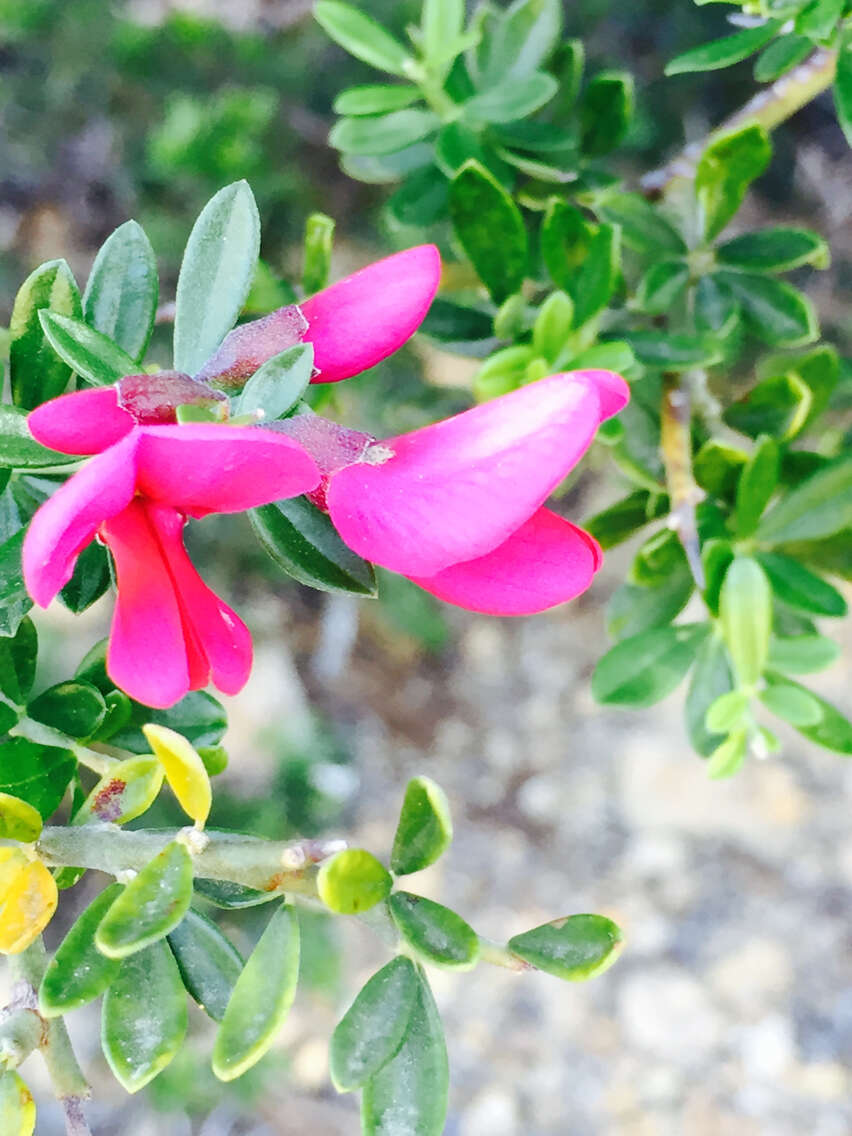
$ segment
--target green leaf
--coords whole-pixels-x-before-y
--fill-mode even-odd
[[[572,283],[571,291],[574,301],[574,324],[576,328],[582,327],[608,305],[617,284],[620,270],[620,235],[617,227],[602,223],[589,242],[588,253]]]
[[[375,597],[377,588],[372,565],[361,559],[342,542],[329,518],[305,498],[292,498],[251,510],[250,520],[256,535],[270,556],[290,575],[301,583],[327,591],[335,591]]]
[[[748,57],[768,43],[778,32],[782,25],[780,20],[770,20],[756,27],[746,29],[690,50],[675,57],[665,66],[665,75],[670,76],[691,72],[699,72],[726,68]]]
[[[709,733],[726,734],[735,728],[743,726],[748,715],[750,700],[749,694],[739,689],[721,694],[708,708],[705,717],[705,728]]]
[[[192,895],[193,866],[190,854],[183,843],[175,841],[168,845],[133,878],[113,904],[99,925],[95,938],[97,948],[108,957],[119,959],[138,952],[161,939],[177,926],[188,910]]]
[[[723,634],[739,682],[745,686],[754,685],[760,678],[768,659],[772,614],[772,600],[769,582],[757,560],[744,556],[737,556],[731,563],[725,575],[720,594],[720,621]]]
[[[437,137],[435,149],[435,162],[438,169],[451,181],[467,161],[474,160],[490,171],[499,181],[506,182],[508,166],[483,139],[480,133],[470,128],[460,121],[456,120],[441,127]]]
[[[35,469],[66,465],[73,460],[66,455],[42,446],[34,440],[27,425],[27,412],[4,404],[0,409],[0,467],[8,467],[22,469]]]
[[[76,759],[69,750],[39,745],[23,738],[14,737],[0,743],[0,790],[22,799],[33,805],[45,819],[51,815],[59,805],[76,769]]]
[[[43,827],[41,816],[31,804],[17,797],[4,793],[0,793],[0,839],[11,840],[22,843],[31,843],[37,839]]]
[[[541,227],[540,242],[542,258],[552,279],[563,290],[570,291],[574,287],[579,269],[587,258],[595,230],[577,207],[558,198],[551,198]]]
[[[574,305],[567,293],[555,289],[546,299],[539,310],[533,329],[533,347],[536,352],[553,364],[564,349],[569,338],[574,316]]]
[[[708,778],[715,780],[723,779],[731,776],[739,770],[743,763],[747,752],[748,735],[746,730],[740,729],[731,734],[710,754],[706,768]]]
[[[627,539],[640,528],[666,513],[668,506],[668,499],[660,493],[654,497],[645,490],[638,490],[597,514],[585,520],[582,525],[601,545],[605,551]]]
[[[477,162],[471,161],[464,165],[452,183],[450,193],[450,215],[457,236],[478,274],[496,303],[502,303],[506,298],[519,290],[526,274],[528,261],[528,240],[522,216],[514,202],[492,175]],[[494,233],[500,233],[500,240],[495,242]]]
[[[213,1049],[212,1068],[217,1078],[227,1082],[239,1077],[266,1053],[286,1019],[295,996],[298,979],[300,946],[299,925],[293,908],[283,904],[276,910],[247,961],[235,985],[217,1033]]]
[[[840,646],[832,640],[817,634],[806,634],[797,636],[773,638],[770,645],[769,666],[786,674],[805,674],[818,672],[826,668],[836,661],[840,654]]]
[[[769,502],[777,486],[780,466],[780,453],[776,440],[764,435],[758,442],[754,452],[740,474],[737,487],[734,518],[736,534],[740,537],[747,537],[753,533],[766,506]]]
[[[437,861],[444,853],[452,842],[453,831],[449,803],[442,789],[428,777],[420,776],[411,779],[408,783],[396,830],[390,861],[391,871],[397,875],[404,875],[424,869]]]
[[[250,290],[258,259],[260,235],[260,222],[253,194],[244,180],[221,189],[207,204],[193,226],[183,257],[176,290],[174,338],[174,365],[176,370],[192,375],[196,374],[213,354],[236,321]]]
[[[0,1073],[0,1128],[6,1136],[34,1136],[36,1118],[36,1109],[31,1093],[23,1080],[13,1069]]]
[[[425,961],[451,969],[466,970],[475,966],[479,955],[479,941],[475,931],[460,915],[446,907],[426,898],[403,891],[397,891],[389,897],[388,906],[394,921],[403,938]]]
[[[350,177],[369,184],[383,184],[396,182],[413,171],[431,165],[435,159],[435,148],[431,143],[419,142],[395,153],[376,156],[345,154],[341,157],[341,169]]]
[[[829,38],[842,14],[845,6],[845,0],[811,0],[798,14],[795,19],[795,28],[796,32],[819,42]]]
[[[509,123],[530,116],[554,97],[558,89],[557,80],[545,73],[536,71],[526,75],[509,79],[472,97],[463,104],[463,116],[472,123]]]
[[[845,456],[818,471],[780,500],[763,518],[756,532],[756,539],[762,543],[779,544],[783,542],[817,540],[852,526],[852,458]]]
[[[833,90],[834,94],[834,100],[838,121],[848,142],[852,145],[852,29],[845,29],[842,34],[838,45],[837,66]]]
[[[773,82],[803,61],[813,51],[813,44],[807,37],[789,34],[778,38],[763,49],[755,64],[753,73],[756,81],[762,83]]]
[[[771,144],[765,129],[756,122],[719,136],[712,141],[701,156],[696,170],[695,189],[698,202],[703,214],[705,237],[710,240],[717,236],[737,212],[751,183],[765,171],[771,156]]]
[[[758,273],[740,271],[722,270],[714,274],[717,281],[729,289],[734,298],[740,305],[747,321],[756,336],[771,346],[796,346],[813,341],[819,334],[817,317],[810,299],[787,283]]]
[[[243,389],[232,402],[232,415],[250,415],[263,410],[263,421],[273,421],[285,417],[301,397],[309,385],[313,369],[313,345],[300,343],[269,359],[251,376]]]
[[[650,330],[625,332],[624,337],[632,348],[638,361],[646,367],[668,370],[683,370],[699,367],[711,366],[721,361],[720,346],[710,336],[704,337]]]
[[[595,157],[608,154],[621,142],[627,132],[633,115],[634,83],[631,75],[621,72],[604,71],[594,75],[587,85],[580,99],[581,146],[584,154]]]
[[[86,610],[106,592],[111,584],[111,579],[109,555],[103,545],[93,542],[81,551],[78,557],[71,579],[61,590],[60,598],[64,606],[76,615]]]
[[[156,1077],[171,1061],[182,1046],[187,1027],[186,996],[177,965],[166,941],[159,941],[123,960],[116,977],[108,989],[103,1003],[101,1040],[104,1054],[113,1073],[127,1093],[135,1093]]]
[[[331,129],[328,140],[330,145],[346,154],[370,156],[380,156],[396,152],[410,146],[434,133],[440,125],[440,119],[433,111],[421,108],[407,108],[380,116],[341,118]]]
[[[414,1000],[404,1039],[395,1056],[388,1062],[365,1084],[362,1101],[362,1129],[365,1136],[442,1136],[446,1116],[448,1088],[448,1064],[442,1024],[429,987],[423,975],[418,971]]]
[[[329,278],[335,226],[334,220],[325,214],[316,212],[309,215],[306,221],[303,245],[303,261],[302,286],[306,295],[310,295],[326,287]]]
[[[633,637],[651,629],[671,623],[687,604],[694,589],[694,582],[690,571],[673,572],[671,578],[656,586],[638,586],[628,583],[621,585],[611,596],[606,609],[606,625],[608,634],[615,640]]]
[[[815,726],[820,722],[823,716],[821,705],[811,694],[798,685],[777,682],[767,687],[759,696],[764,705],[774,714],[793,725],[799,727]]]
[[[713,496],[727,499],[733,497],[743,470],[747,464],[748,458],[746,452],[724,442],[711,438],[701,446],[694,459],[693,470],[698,485]]]
[[[38,642],[36,629],[30,618],[24,618],[13,637],[0,637],[0,692],[17,706],[23,706],[26,701],[34,682],[38,651]]]
[[[78,319],[43,310],[38,314],[46,338],[59,356],[86,381],[95,386],[111,385],[122,377],[138,370],[136,361],[108,338]]]
[[[706,640],[699,650],[691,677],[685,704],[685,721],[690,741],[694,749],[703,757],[709,757],[723,740],[720,735],[708,733],[705,722],[706,714],[710,706],[721,696],[732,689],[732,680],[725,643],[714,634]]]
[[[804,736],[815,743],[833,751],[846,755],[852,755],[852,723],[830,703],[788,679],[770,672],[765,676],[771,685],[776,683],[801,690],[818,704],[822,714],[821,720],[812,725],[797,725],[796,729]]]
[[[414,173],[395,191],[385,204],[386,211],[401,224],[422,227],[428,227],[444,217],[448,207],[449,184],[439,169],[430,166]]]
[[[21,558],[25,531],[23,529],[0,545],[0,637],[7,637],[15,634],[27,613],[33,606],[24,582]]]
[[[741,312],[739,306],[728,289],[712,276],[703,276],[698,282],[694,292],[694,315],[696,329],[700,332],[708,332],[717,334],[721,340],[727,340],[739,328]]]
[[[458,53],[454,48],[462,35],[465,17],[465,0],[424,0],[421,23],[423,49],[427,66],[430,71],[443,78],[449,70],[453,60]]]
[[[40,310],[48,309],[56,313],[79,318],[81,311],[81,301],[74,277],[64,260],[52,260],[36,268],[25,281],[16,296],[10,323],[9,368],[13,401],[17,406],[30,409],[61,394],[69,382],[71,371],[65,363],[57,358],[51,345],[46,341],[39,317]]]
[[[666,314],[683,296],[689,279],[690,271],[687,263],[682,259],[659,260],[650,267],[640,280],[636,290],[635,303],[639,309],[649,314],[658,315]]]
[[[705,575],[704,598],[708,608],[714,615],[718,615],[720,593],[725,574],[735,555],[733,545],[725,539],[716,538],[704,541],[701,551],[702,563]]]
[[[322,861],[317,878],[317,887],[320,899],[333,912],[350,915],[370,909],[387,897],[392,887],[392,878],[382,864],[370,853],[362,849],[346,849]]]
[[[457,343],[490,339],[492,335],[492,317],[479,309],[438,297],[433,302],[420,328],[420,332],[445,343]]]
[[[620,641],[599,660],[592,677],[592,694],[599,703],[646,707],[659,701],[673,691],[683,678],[694,660],[698,649],[708,630],[707,624],[688,624],[655,629]]]
[[[757,558],[769,579],[772,589],[778,598],[795,609],[821,616],[841,617],[847,614],[848,606],[842,594],[825,580],[794,558],[778,553],[757,553]]]
[[[723,419],[727,425],[753,437],[768,432],[786,441],[799,434],[812,414],[813,400],[811,389],[796,371],[790,371],[785,374],[772,376],[759,382],[740,399],[729,405],[723,413]]]
[[[97,928],[105,914],[122,891],[122,886],[116,883],[105,888],[77,919],[68,932],[48,965],[39,989],[39,1009],[46,1018],[61,1015],[88,1003],[105,992],[118,973],[121,963],[104,955],[96,948],[94,939]]]
[[[211,879],[197,878],[194,882],[195,891],[214,906],[223,909],[238,909],[259,905],[281,897],[276,893],[261,891],[227,881],[220,881]]]
[[[483,37],[480,47],[480,73],[477,78],[477,85],[482,89],[492,87],[512,78],[527,75],[539,69],[547,60],[558,44],[562,27],[562,12],[559,0],[515,0]]]
[[[320,0],[314,7],[314,15],[317,21],[331,38],[352,55],[377,69],[396,75],[407,76],[413,62],[405,47],[372,18],[351,5],[333,0]]]
[[[335,99],[333,106],[335,113],[344,116],[357,117],[363,115],[384,114],[405,108],[423,98],[419,88],[409,85],[393,85],[378,84],[352,87],[340,92]]]
[[[601,974],[617,960],[623,946],[623,938],[620,928],[608,918],[594,914],[577,914],[550,922],[509,939],[508,947],[515,954],[538,969],[568,981],[583,981]]]
[[[807,264],[820,268],[827,268],[831,260],[828,246],[824,239],[810,230],[786,226],[780,226],[773,228],[744,234],[721,245],[716,252],[718,262],[723,265],[760,272],[775,272],[786,271]]]
[[[638,193],[626,192],[608,192],[596,206],[599,217],[621,227],[623,243],[638,252],[656,257],[663,255],[684,254],[687,248],[683,238],[658,209]]]
[[[191,996],[212,1019],[221,1021],[243,966],[242,956],[215,924],[191,908],[168,936],[168,943],[176,959],[184,985]]]
[[[115,343],[137,362],[143,358],[152,332],[158,299],[158,281],[155,255],[145,232],[135,220],[129,220],[114,231],[101,247],[90,272],[82,302],[85,321]]]
[[[106,705],[100,692],[91,684],[78,680],[67,680],[56,685],[43,692],[30,702],[27,708],[28,715],[35,720],[76,738],[83,739],[91,737],[102,723],[106,713]]]
[[[74,816],[73,825],[81,825],[93,820],[121,825],[143,814],[151,805],[160,791],[164,776],[163,767],[155,757],[141,756],[126,759],[112,765],[91,790]]]
[[[393,1058],[399,1050],[405,1036],[418,990],[418,976],[413,962],[405,956],[397,956],[369,979],[336,1027],[331,1039],[329,1060],[331,1077],[338,1092],[348,1092],[360,1088]]]

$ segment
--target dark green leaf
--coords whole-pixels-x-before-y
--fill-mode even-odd
[[[174,334],[174,365],[176,370],[192,375],[196,374],[213,354],[234,325],[249,292],[257,265],[260,235],[260,222],[253,194],[245,180],[225,187],[209,201],[195,223],[186,246],[177,283]]]
[[[638,193],[612,192],[606,194],[597,206],[597,212],[602,219],[621,227],[623,243],[638,252],[656,256],[686,253],[686,245],[681,236],[659,210]]]
[[[721,735],[708,733],[705,721],[707,710],[721,696],[731,691],[733,685],[725,643],[716,635],[712,635],[704,642],[699,650],[691,677],[685,704],[685,720],[690,741],[696,751],[703,757],[709,757],[724,740]]]
[[[14,737],[0,743],[0,790],[25,800],[36,808],[46,820],[58,807],[74,774],[77,764],[74,755],[68,750],[39,745],[23,738]]]
[[[436,339],[449,343],[482,340],[489,340],[492,336],[492,317],[480,310],[439,297],[433,302],[420,328],[421,333],[427,334]]]
[[[24,469],[34,469],[65,465],[72,461],[67,455],[45,448],[34,440],[28,429],[26,412],[11,406],[3,405],[0,409],[0,466]]]
[[[671,623],[686,605],[694,590],[694,582],[689,570],[675,572],[667,582],[652,587],[638,586],[628,583],[622,584],[612,595],[606,608],[606,623],[608,634],[615,640],[630,638],[650,629]]]
[[[813,43],[804,36],[789,34],[780,37],[763,49],[755,64],[753,73],[756,81],[762,83],[772,83],[803,61],[813,51]]]
[[[448,1087],[448,1064],[442,1024],[429,987],[422,973],[418,973],[414,1000],[404,1039],[395,1057],[383,1066],[364,1086],[362,1105],[362,1124],[364,1136],[442,1136],[446,1116]]]
[[[619,144],[628,130],[633,113],[634,85],[632,75],[620,72],[603,71],[595,75],[587,85],[580,99],[581,147],[585,154],[595,157],[607,154]]]
[[[0,637],[0,693],[17,706],[23,706],[30,692],[34,681],[38,651],[38,642],[36,628],[30,619],[26,618],[22,621],[14,635],[9,637]]]
[[[509,939],[508,947],[511,951],[536,968],[566,980],[582,981],[599,975],[616,961],[623,946],[622,932],[616,924],[604,916],[593,914],[578,914],[550,922]]]
[[[428,777],[420,776],[410,780],[407,786],[394,840],[390,863],[391,870],[397,875],[404,875],[421,870],[436,862],[449,846],[453,833],[449,804],[443,790]]]
[[[195,891],[214,906],[224,909],[237,909],[259,905],[280,897],[274,892],[265,892],[250,888],[228,881],[220,881],[211,879],[197,878],[194,882]]]
[[[592,677],[592,694],[599,703],[635,706],[650,706],[667,696],[681,681],[694,660],[697,651],[708,631],[707,624],[689,624],[655,629],[620,641],[599,660]]]
[[[0,637],[7,637],[15,634],[27,613],[33,606],[24,582],[21,559],[25,530],[21,529],[17,534],[0,544]]]
[[[624,333],[624,337],[633,349],[638,360],[643,366],[668,370],[681,370],[709,366],[720,361],[721,353],[718,344],[709,337],[700,337],[677,333],[670,334],[662,331],[630,331]]]
[[[834,100],[838,121],[848,142],[852,145],[852,29],[846,29],[841,36],[838,46],[837,67],[834,85]]]
[[[479,276],[497,304],[520,289],[527,271],[528,243],[522,215],[512,199],[487,170],[474,161],[469,161],[452,182],[450,197],[450,214],[456,234]],[[500,233],[500,241],[494,241],[494,233]]]
[[[27,707],[27,713],[33,719],[78,739],[87,739],[95,733],[105,717],[106,707],[103,696],[92,684],[78,680],[67,680],[51,687],[36,697]]]
[[[721,264],[761,272],[786,271],[808,263],[819,268],[828,268],[830,253],[825,240],[817,234],[809,230],[784,226],[744,234],[725,243],[717,249],[717,259]]]
[[[214,1045],[212,1061],[214,1074],[222,1081],[233,1080],[255,1064],[269,1049],[288,1014],[294,998],[298,981],[300,944],[298,920],[293,909],[282,903],[274,913],[239,976],[219,1027]]]
[[[81,301],[74,278],[65,260],[52,260],[38,267],[26,280],[17,294],[10,322],[9,366],[13,401],[18,406],[31,409],[63,392],[71,376],[71,369],[58,358],[45,338],[38,312],[45,309],[68,316],[79,317],[81,313]]]
[[[619,228],[606,224],[601,224],[589,243],[587,256],[574,279],[570,290],[574,300],[574,326],[580,328],[607,306],[616,287],[620,270],[620,245]]]
[[[291,498],[252,510],[250,514],[251,524],[263,547],[286,572],[300,582],[319,589],[371,596],[376,596],[376,584],[372,566],[362,560],[343,543],[327,515],[303,498]]]
[[[329,144],[344,153],[368,156],[379,156],[392,153],[408,147],[434,133],[440,125],[440,118],[430,110],[419,108],[407,108],[380,116],[343,118],[336,123],[329,134]]]
[[[846,457],[838,460],[818,471],[777,503],[762,519],[756,534],[758,541],[777,545],[784,542],[817,540],[852,526],[852,458]]]
[[[800,561],[784,555],[766,552],[757,554],[757,558],[768,577],[773,590],[779,599],[796,609],[817,615],[839,617],[847,614],[848,606],[842,594],[825,580],[803,565]]]
[[[124,376],[138,369],[136,361],[108,338],[78,319],[43,310],[39,314],[42,329],[51,346],[62,359],[87,382],[96,386],[111,385]]]
[[[233,415],[249,415],[263,410],[263,421],[273,421],[284,417],[301,397],[310,382],[313,369],[313,348],[311,344],[298,344],[269,359],[251,376],[243,389],[232,403]]]
[[[528,117],[553,98],[559,88],[552,76],[535,70],[529,74],[509,79],[474,96],[463,105],[463,116],[473,123],[507,123]]]
[[[654,496],[644,490],[639,490],[583,522],[583,527],[592,534],[605,550],[615,546],[628,538],[640,528],[657,518],[664,515],[668,509],[668,500],[662,493]]]
[[[704,598],[708,608],[714,615],[718,615],[720,594],[723,581],[728,568],[734,557],[733,545],[727,540],[718,538],[704,540],[701,551],[701,555],[705,576]]]
[[[551,198],[542,225],[540,239],[541,254],[550,276],[559,287],[567,291],[572,289],[576,281],[578,271],[588,256],[590,246],[595,231],[577,207],[558,198]]]
[[[330,1045],[330,1070],[333,1083],[339,1092],[347,1092],[361,1087],[395,1056],[403,1042],[418,989],[418,979],[415,967],[410,958],[399,956],[387,964],[367,982],[335,1029]]]
[[[125,958],[162,939],[177,926],[188,910],[192,894],[193,867],[191,857],[185,845],[176,841],[168,845],[135,876],[112,905],[98,927],[95,938],[97,948],[110,958]]]
[[[753,437],[767,432],[786,441],[801,432],[810,415],[812,406],[812,394],[810,388],[794,370],[785,374],[773,376],[758,383],[741,398],[727,407],[723,414],[723,418],[727,425]]]
[[[213,1020],[221,1021],[235,984],[242,970],[243,960],[234,946],[210,920],[190,909],[179,924],[168,936],[168,942],[176,959],[184,985],[192,997]]]
[[[107,591],[111,583],[109,556],[104,545],[93,542],[83,549],[79,555],[71,578],[60,592],[60,600],[72,613],[79,614],[86,610]]]
[[[734,519],[736,531],[739,537],[747,537],[753,533],[765,508],[775,491],[778,482],[780,459],[779,449],[776,440],[764,435],[758,442],[754,452],[740,474],[737,488]]]
[[[479,953],[479,941],[476,933],[464,919],[455,912],[429,899],[400,890],[389,897],[388,904],[393,919],[403,938],[425,961],[452,969],[469,969],[476,964]]]
[[[321,0],[314,6],[314,16],[329,36],[353,56],[380,70],[406,77],[413,62],[405,47],[372,18],[352,5],[331,0]]]
[[[773,638],[770,645],[769,666],[786,674],[805,674],[818,672],[828,667],[839,657],[840,651],[839,645],[832,640],[817,634],[806,634],[797,636]]]
[[[736,556],[726,571],[720,594],[719,609],[722,632],[739,682],[746,687],[757,683],[767,662],[772,620],[772,600],[769,582],[757,560],[744,556]]]
[[[643,311],[653,315],[666,314],[680,299],[684,294],[690,273],[689,266],[683,259],[659,260],[650,267],[640,280],[636,291],[635,304]]]
[[[771,144],[764,128],[755,122],[715,138],[704,151],[696,169],[695,189],[699,205],[703,213],[705,237],[709,240],[718,235],[738,210],[751,183],[765,171],[771,156]]]
[[[113,341],[137,362],[142,360],[152,331],[158,298],[158,284],[156,260],[148,238],[137,222],[130,220],[116,229],[100,248],[90,272],[82,302],[86,322]]]
[[[698,485],[713,497],[732,498],[742,472],[748,460],[747,454],[743,451],[711,437],[699,450],[694,458],[693,471]]]
[[[122,890],[121,884],[112,884],[103,890],[77,919],[68,932],[48,965],[39,990],[39,1007],[44,1016],[51,1017],[68,1012],[90,1002],[104,992],[118,974],[120,961],[107,957],[97,950],[94,941],[95,932],[104,915]]]
[[[683,73],[708,71],[728,67],[748,57],[765,45],[776,35],[782,24],[777,20],[771,20],[761,25],[743,30],[693,49],[677,56],[666,65],[665,74],[671,76]]]
[[[795,346],[813,341],[819,334],[817,318],[810,299],[787,283],[758,273],[723,270],[714,275],[717,280],[729,289],[734,298],[740,305],[747,321],[755,335],[771,346]]]
[[[409,85],[397,85],[376,84],[348,88],[336,96],[333,106],[335,113],[345,116],[354,116],[382,114],[405,108],[422,98],[419,88]]]
[[[227,719],[222,704],[205,691],[194,691],[187,695],[174,706],[166,710],[158,710],[133,702],[131,720],[110,739],[113,745],[141,754],[150,753],[150,747],[141,731],[141,726],[149,722],[165,726],[183,735],[196,748],[218,744],[224,735],[227,725]],[[78,677],[90,677],[81,673]],[[88,679],[98,685],[92,677]]]
[[[127,1092],[134,1093],[152,1080],[169,1064],[183,1044],[188,1021],[185,991],[176,962],[165,941],[159,941],[123,960],[116,977],[107,991],[103,1004],[101,1041],[104,1054],[115,1076]]]
[[[468,161],[475,160],[488,170],[502,183],[506,183],[507,175],[511,186],[512,177],[505,162],[497,156],[497,152],[483,140],[481,134],[459,121],[453,121],[442,126],[437,137],[435,151],[435,159],[438,169],[451,181]]]
[[[412,174],[388,200],[385,207],[388,211],[400,224],[422,227],[430,226],[445,216],[448,208],[449,186],[448,181],[436,167],[428,167]]]
[[[741,312],[739,306],[730,291],[712,276],[704,276],[699,280],[694,293],[694,315],[696,329],[700,332],[716,333],[723,341],[732,335],[739,325]]]

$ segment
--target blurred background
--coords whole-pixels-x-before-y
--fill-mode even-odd
[[[281,577],[237,519],[194,525],[195,559],[255,632],[257,663],[248,688],[228,705],[230,768],[219,780],[214,824],[271,835],[339,835],[380,852],[388,848],[406,779],[425,772],[447,789],[458,833],[450,854],[414,886],[459,910],[484,935],[501,939],[559,914],[600,910],[624,926],[629,948],[605,978],[573,988],[539,974],[519,976],[482,967],[467,975],[432,974],[447,1030],[452,1076],[449,1136],[788,1136],[843,1136],[852,1130],[852,841],[848,821],[852,768],[789,731],[781,755],[749,766],[731,782],[710,783],[682,735],[680,694],[648,712],[630,713],[596,707],[589,692],[590,671],[606,644],[603,609],[629,563],[629,549],[614,551],[590,593],[548,616],[501,622],[442,607],[397,577],[385,577],[378,603],[322,596]],[[296,279],[305,217],[320,209],[338,220],[333,274],[339,276],[389,251],[397,237],[383,229],[378,210],[386,190],[348,180],[325,142],[335,93],[374,74],[327,41],[303,0],[126,0],[0,0],[0,324],[6,324],[19,281],[42,260],[63,255],[83,280],[100,241],[131,215],[144,225],[158,254],[164,299],[172,298],[182,246],[200,206],[223,184],[243,176],[251,182],[264,220],[263,256],[275,277]],[[69,1022],[96,1094],[90,1113],[97,1135],[355,1134],[359,1126],[355,1100],[336,1097],[327,1077],[327,1038],[356,988],[386,957],[364,930],[317,917],[307,920],[301,992],[279,1045],[249,1076],[226,1088],[208,1072],[209,1028],[195,1014],[193,1044],[140,1096],[126,1099],[98,1056],[96,1014],[80,1011]],[[665,82],[661,69],[672,54],[724,32],[722,8],[656,0],[566,2],[566,33],[584,38],[593,65],[627,67],[636,75],[638,116],[621,161],[628,182],[716,123],[753,93],[748,67]],[[775,159],[744,221],[803,221],[829,238],[835,263],[812,290],[828,336],[848,350],[852,231],[852,160],[829,106],[818,100],[775,136]],[[408,429],[469,405],[470,363],[418,343],[336,392],[337,408],[349,423],[384,433]],[[41,620],[45,683],[64,676],[108,627],[109,600],[75,620],[56,607]],[[566,502],[578,520],[620,495],[612,470],[594,456]],[[399,31],[420,12],[409,0],[369,0],[360,6]],[[816,687],[844,706],[850,678],[849,651]],[[225,923],[243,948],[265,915],[254,908]],[[47,1136],[62,1130],[58,1115],[45,1103],[37,1130]],[[33,1067],[30,1080],[42,1101],[50,1094]],[[146,824],[175,822],[165,805]]]

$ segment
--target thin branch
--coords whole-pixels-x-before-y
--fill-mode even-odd
[[[699,589],[703,591],[705,580],[696,521],[696,506],[704,497],[704,493],[694,480],[692,469],[692,450],[691,427],[692,401],[687,385],[681,386],[678,375],[670,373],[664,376],[664,387],[661,411],[661,449],[671,506],[668,522],[670,528],[676,532],[684,549],[691,572]]]

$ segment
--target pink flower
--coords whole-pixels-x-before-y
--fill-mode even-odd
[[[587,589],[602,560],[599,546],[589,534],[543,506],[546,499],[585,453],[600,423],[623,408],[630,395],[625,381],[610,371],[580,371],[546,378],[437,424],[381,442],[309,415],[293,418],[274,426],[302,443],[323,472],[323,484],[310,497],[328,512],[342,539],[359,555],[407,577],[441,599],[475,611],[500,615],[533,614],[566,601]]]
[[[192,690],[212,683],[224,693],[235,694],[249,677],[252,655],[250,635],[242,622],[200,579],[184,550],[182,532],[187,516],[235,512],[312,490],[320,481],[317,466],[298,444],[281,435],[253,428],[218,425],[139,425],[117,402],[117,390],[110,388],[67,395],[42,406],[29,418],[36,438],[67,453],[104,449],[54,493],[34,516],[24,542],[23,567],[27,588],[35,602],[45,608],[70,578],[79,554],[96,536],[109,546],[115,560],[118,590],[107,658],[107,671],[116,684],[137,700],[155,707],[168,707]],[[96,418],[101,422],[102,438],[95,438]]]

